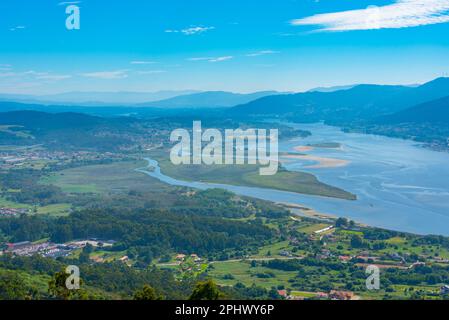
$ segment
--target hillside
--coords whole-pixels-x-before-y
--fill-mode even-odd
[[[177,96],[197,93],[197,91],[189,90],[178,91],[172,90],[165,90],[167,91],[147,92],[130,92],[126,91],[120,92],[70,92],[48,95],[31,95],[9,94],[0,94],[0,101],[10,101],[33,104],[43,104],[48,105],[57,104],[61,104],[73,106],[84,106],[88,107],[97,106],[130,106],[132,105],[146,102],[172,98]]]
[[[437,125],[439,124],[444,125],[449,125],[449,96],[446,97],[417,105],[417,106],[401,111],[392,115],[387,116],[379,118],[376,122],[383,123],[429,123]]]
[[[282,96],[278,95],[265,97],[236,107],[231,110],[232,114],[243,116],[249,115],[272,116],[288,116],[290,120],[310,122],[309,121],[346,122],[372,119],[384,115],[394,113],[424,102],[444,97],[449,91],[449,78],[439,78],[430,82],[417,87],[369,85],[359,85],[350,89],[331,92],[308,92]]]
[[[248,94],[243,94],[220,91],[212,91],[208,92],[198,93],[179,96],[164,100],[140,104],[137,106],[144,107],[173,108],[219,108],[230,107],[241,104],[244,104],[257,99],[267,96],[278,94],[278,92],[270,91],[259,92]]]
[[[82,148],[107,150],[108,149],[114,150],[124,144],[128,143],[129,138],[136,130],[131,126],[139,121],[132,118],[103,118],[77,113],[48,113],[36,111],[14,111],[10,112],[0,113],[0,129],[3,128],[1,135],[1,144],[8,144],[12,143],[21,145],[42,144],[49,148],[53,147],[63,149]],[[122,135],[124,131],[129,135]]]

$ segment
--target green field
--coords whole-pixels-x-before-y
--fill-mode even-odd
[[[135,169],[146,166],[146,161],[128,161],[126,162],[119,162],[111,164],[85,166],[61,171],[44,178],[40,183],[47,184],[51,184],[60,187],[64,192],[71,193],[95,193],[99,194],[104,193],[125,193],[131,190],[144,190],[148,191],[152,189],[164,190],[168,186],[144,174],[135,171]]]
[[[31,210],[30,213],[34,213],[35,208],[35,214],[55,216],[53,217],[65,216],[69,214],[72,207],[70,204],[55,204],[44,206],[37,206],[35,207],[31,205],[23,204],[14,202],[8,200],[3,197],[0,197],[0,208],[7,208],[22,209],[22,208]]]
[[[30,208],[30,206],[25,204],[21,204],[14,202],[8,200],[3,197],[0,196],[0,207],[4,207],[17,209],[26,208]]]
[[[338,188],[322,183],[313,174],[298,172],[293,172],[281,170],[274,176],[260,176],[259,171],[260,165],[215,165],[211,166],[201,165],[187,165],[175,166],[170,161],[167,151],[158,150],[151,153],[151,157],[158,161],[162,171],[164,174],[177,179],[188,181],[196,181],[252,187],[266,188],[305,194],[339,198],[351,200],[355,200],[355,195]]]
[[[22,128],[21,126],[11,125],[0,125],[0,132],[6,133],[12,135],[13,135],[19,138],[22,138],[29,139],[27,138],[34,139],[34,136],[33,136],[26,131],[22,130],[13,130]]]
[[[289,280],[293,279],[297,276],[297,271],[286,271],[276,270],[259,266],[255,267],[251,267],[251,263],[248,261],[230,261],[228,262],[216,262],[212,264],[213,267],[208,271],[208,275],[217,281],[220,285],[227,286],[232,286],[238,283],[242,283],[248,286],[256,285],[270,290],[273,287],[284,286],[289,287]],[[232,279],[228,279],[230,275],[232,275]]]

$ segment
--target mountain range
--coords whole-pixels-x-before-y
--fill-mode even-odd
[[[391,115],[384,116],[380,118],[376,119],[376,122],[385,123],[418,123],[416,124],[428,123],[444,125],[449,126],[449,96],[443,98],[426,102]]]
[[[299,122],[324,121],[332,123],[356,121],[374,119],[384,115],[396,113],[423,103],[449,96],[449,78],[439,78],[418,87],[378,85],[358,85],[353,88],[331,92],[309,92],[293,94],[268,96],[232,108],[231,112],[236,116],[243,115],[284,117]]]
[[[208,92],[204,92],[178,96],[168,99],[148,103],[140,104],[137,106],[144,107],[173,108],[223,108],[232,107],[236,105],[248,103],[254,100],[268,96],[274,95],[278,95],[281,93],[274,91],[265,91],[246,94],[235,93],[220,91],[210,91]]]
[[[83,107],[119,107],[150,107],[171,109],[181,108],[185,109],[194,108],[224,108],[246,103],[265,96],[279,94],[279,92],[273,91],[267,91],[244,94],[220,91],[213,91],[203,92],[190,90],[184,91],[176,91],[140,92],[70,92],[51,95],[42,95],[38,96],[30,95],[6,94],[0,94],[0,101],[8,101],[31,104],[76,106]]]
[[[132,104],[128,102],[126,106],[107,106],[97,105],[88,107],[81,105],[46,105],[42,103],[20,103],[24,96],[8,95],[0,95],[0,106],[0,111],[29,110],[60,112],[69,111],[111,116],[123,115],[154,116],[179,114],[180,108],[185,113],[192,109],[191,114],[195,115],[207,108],[212,112],[217,108],[224,108],[218,113],[220,117],[242,118],[249,117],[276,117],[297,122],[309,122],[324,121],[330,124],[343,125],[362,122],[383,123],[426,121],[447,123],[448,114],[447,107],[449,99],[449,78],[439,78],[418,86],[380,85],[373,85],[365,84],[338,88],[334,90],[321,90],[292,94],[267,91],[248,94],[242,94],[220,91],[203,92],[177,95],[166,99],[138,104]],[[100,93],[96,98],[105,101],[122,95],[121,99],[138,99],[135,93]],[[77,93],[68,93],[45,98],[48,99],[63,100],[71,98]],[[153,94],[153,98],[159,95],[175,94],[175,91],[166,91]],[[82,100],[93,93],[85,94],[76,98]],[[16,102],[1,101],[8,99]],[[148,95],[140,98],[147,99]]]
[[[74,106],[131,106],[137,104],[168,99],[178,96],[191,94],[200,92],[192,90],[176,91],[165,90],[167,91],[147,92],[129,92],[125,91],[121,92],[71,92],[48,95],[31,95],[9,94],[0,94],[0,101],[10,101],[34,104],[43,104],[47,105],[60,104]]]

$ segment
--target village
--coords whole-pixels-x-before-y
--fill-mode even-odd
[[[100,241],[96,239],[85,240],[73,241],[62,244],[56,244],[48,241],[34,242],[27,241],[15,243],[6,243],[4,250],[0,251],[0,255],[9,254],[16,256],[28,257],[36,255],[39,255],[43,257],[55,259],[61,257],[68,257],[77,250],[81,250],[89,245],[95,248],[103,248],[112,247],[115,241],[111,240],[105,241]]]
[[[50,163],[59,166],[66,165],[72,163],[106,160],[121,159],[123,156],[108,152],[102,153],[90,151],[52,151],[46,150],[38,146],[23,148],[17,148],[10,150],[0,150],[0,170],[5,170],[23,168],[27,168],[42,169],[45,165]]]

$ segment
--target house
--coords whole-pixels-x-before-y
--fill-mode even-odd
[[[338,257],[341,262],[345,263],[349,262],[352,258],[351,256],[340,256]]]
[[[291,257],[292,255],[289,251],[283,250],[279,252],[279,255],[285,257]]]
[[[288,294],[286,290],[278,290],[278,294],[284,298],[287,298],[288,296]]]
[[[321,299],[327,299],[329,298],[329,294],[322,292],[317,292],[316,294],[316,298]]]
[[[202,260],[198,255],[194,254],[192,254],[191,257],[194,261],[195,262],[201,262]]]
[[[127,256],[123,256],[123,257],[119,259],[119,261],[124,262],[125,262],[129,261],[129,257]]]
[[[333,300],[353,300],[355,296],[353,292],[347,291],[342,291],[332,290],[329,294],[329,298]]]
[[[186,257],[186,255],[182,254],[178,254],[175,259],[178,261],[184,261]]]
[[[11,251],[27,247],[27,246],[31,245],[31,242],[27,241],[22,242],[14,243],[7,243],[8,251]]]
[[[319,230],[318,230],[314,232],[316,235],[323,233],[324,233],[333,229],[334,227],[335,226],[330,226],[323,229]]]
[[[441,292],[440,290],[441,295],[445,295],[449,294],[449,285],[445,285],[441,287]]]

